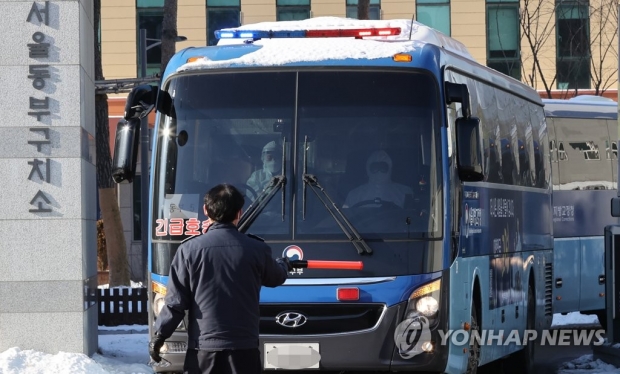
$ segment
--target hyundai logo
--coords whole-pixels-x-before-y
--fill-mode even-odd
[[[294,312],[282,312],[275,317],[276,322],[280,325],[285,327],[294,328],[299,327],[303,325],[307,322],[307,317],[300,313]]]

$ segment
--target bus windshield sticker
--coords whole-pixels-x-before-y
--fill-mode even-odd
[[[291,261],[303,260],[304,256],[303,251],[299,246],[293,245],[289,245],[284,249],[282,253],[282,257],[286,257]],[[292,275],[298,274],[299,275],[303,274],[303,268],[296,268],[289,272]]]
[[[202,206],[199,200],[199,194],[166,194],[164,200],[163,219],[169,219],[182,218],[180,219],[198,218],[198,211]]]

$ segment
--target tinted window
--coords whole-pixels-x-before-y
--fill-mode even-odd
[[[336,205],[365,236],[398,237],[440,236],[441,224],[439,141],[439,125],[436,83],[428,76],[409,73],[379,73],[340,72],[336,73],[299,73],[299,108],[298,169],[317,176],[319,182]],[[298,195],[297,206],[301,207],[295,225],[299,234],[320,235],[332,234],[345,238],[335,221],[313,190],[306,186],[306,190]]]
[[[232,183],[246,195],[246,211],[263,191],[268,191],[274,177],[285,176],[284,190],[275,191],[269,203],[259,211],[248,231],[270,240],[305,237],[347,239],[321,200],[331,209],[334,203],[365,238],[411,238],[440,237],[442,227],[440,141],[436,82],[428,76],[412,73],[366,72],[322,72],[204,74],[175,78],[168,90],[174,97],[174,114],[164,122],[160,130],[155,175],[155,239],[180,239],[188,234],[187,221],[202,223],[205,219],[202,208],[204,194],[218,183]],[[318,196],[304,180],[304,171],[313,176],[327,194]],[[171,219],[176,226],[171,236]]]

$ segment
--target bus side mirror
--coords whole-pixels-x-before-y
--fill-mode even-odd
[[[129,94],[127,98],[124,117],[126,120],[135,119],[140,119],[146,117],[153,109],[155,107],[159,90],[157,86],[145,85],[136,86]]]
[[[459,84],[450,82],[445,82],[445,94],[446,104],[450,104],[456,102],[461,103],[461,108],[462,114],[464,118],[470,118],[471,114],[470,100],[469,95],[469,91],[467,85],[463,84]]]
[[[173,105],[173,101],[170,95],[167,91],[161,90],[157,93],[156,110],[165,115],[171,117],[176,118]]]
[[[611,216],[614,217],[620,217],[620,197],[613,197],[611,201]]]
[[[131,183],[135,176],[140,128],[141,120],[137,118],[127,120],[120,120],[117,126],[114,153],[112,163],[112,178],[117,183]]]
[[[135,175],[139,145],[141,122],[156,107],[159,90],[158,87],[145,84],[136,87],[130,92],[127,98],[124,116],[123,120],[119,121],[116,131],[114,153],[112,163],[112,178],[117,183],[130,183],[134,180]]]
[[[457,165],[459,177],[463,182],[476,182],[484,180],[483,167],[483,161],[482,146],[480,132],[480,120],[475,117],[465,118],[461,117],[456,120],[455,127],[457,140]]]

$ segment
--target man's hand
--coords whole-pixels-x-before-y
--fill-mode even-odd
[[[289,260],[288,257],[282,257],[284,258],[279,258],[275,260],[280,263],[285,263],[287,267],[287,271],[293,271],[294,269]]]
[[[156,335],[151,341],[149,344],[149,354],[150,356],[153,360],[154,361],[158,363],[161,361],[160,350],[163,345],[165,341],[165,337],[164,339],[160,334],[156,334]]]

